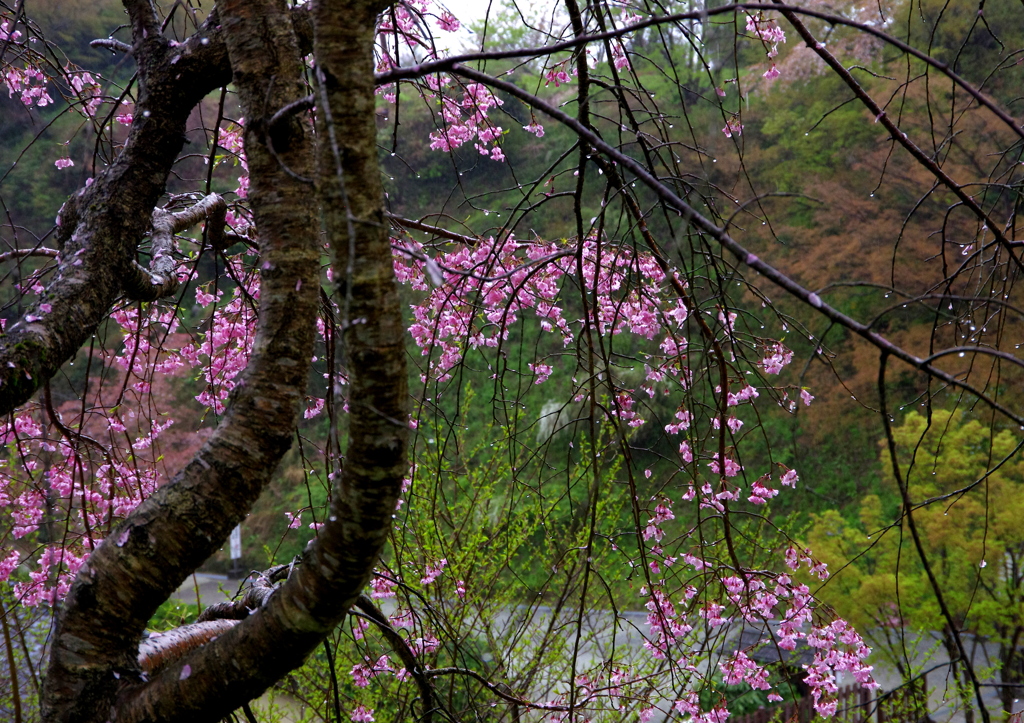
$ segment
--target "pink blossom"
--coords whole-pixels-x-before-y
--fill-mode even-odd
[[[708,462],[708,466],[714,474],[723,474],[727,477],[735,477],[744,468],[734,460],[728,457],[725,458],[724,465],[724,473],[719,462],[719,455],[716,451],[712,457],[712,461]]]
[[[533,134],[538,138],[544,137],[545,132],[544,127],[535,120],[528,125],[522,127],[524,130]]]
[[[16,550],[10,553],[6,558],[0,561],[0,582],[6,581],[17,567],[19,563],[20,555]]]
[[[570,77],[561,66],[556,66],[556,67],[549,69],[545,74],[546,85],[553,83],[555,84],[556,88],[563,84],[567,84],[571,81]]]
[[[441,29],[447,32],[457,32],[461,26],[460,21],[448,11],[444,11],[438,18],[438,23]]]
[[[53,164],[59,169],[63,169],[75,166],[74,162],[69,157],[64,157],[56,160]]]
[[[785,366],[791,363],[794,353],[780,343],[776,343],[766,350],[766,355],[761,364],[766,374],[779,374]]]
[[[537,379],[535,380],[535,384],[540,384],[548,379],[553,370],[551,366],[546,364],[539,364],[528,363],[529,369],[537,375]]]
[[[11,25],[9,20],[5,19],[0,24],[0,42],[12,41],[16,41],[21,37],[22,33],[16,30],[12,32],[10,31]]]
[[[391,580],[378,575],[374,575],[370,582],[372,590],[371,597],[377,599],[391,598],[396,596],[394,590],[396,584]]]
[[[373,723],[374,719],[373,715],[374,710],[366,707],[360,704],[351,712],[350,717],[353,723]]]
[[[430,584],[438,578],[448,563],[447,558],[440,558],[437,562],[428,564],[426,568],[424,576],[420,580],[421,584],[426,585]]]
[[[310,401],[307,401],[307,407],[303,415],[306,420],[317,416],[322,412],[326,400],[322,398],[314,398]]]
[[[725,126],[722,129],[723,134],[728,138],[741,135],[744,127],[739,121],[738,119],[728,119]]]
[[[613,65],[617,70],[630,69],[630,62],[627,56],[624,48],[620,42],[613,42],[611,45]]]
[[[771,478],[767,475],[753,483],[751,492],[752,493],[748,500],[755,504],[764,504],[770,499],[778,495],[778,490],[770,487],[765,484]]]

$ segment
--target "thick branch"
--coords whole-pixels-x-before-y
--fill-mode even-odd
[[[328,518],[301,564],[265,605],[226,634],[182,659],[194,673],[182,681],[173,667],[156,676],[150,684],[126,695],[118,721],[212,721],[266,688],[286,672],[298,666],[347,613],[366,584],[389,532],[402,478],[407,473],[408,399],[403,325],[387,229],[383,217],[383,192],[377,159],[373,77],[373,43],[378,3],[326,1],[316,4],[316,58],[325,102],[318,101],[321,122],[318,167],[318,197],[330,246],[335,253],[334,268],[342,299],[345,363],[349,371],[350,422],[344,470],[334,490]],[[222,13],[242,14],[232,3],[222,7]],[[281,108],[293,99],[275,100],[271,108]]]
[[[152,633],[139,644],[138,664],[143,672],[149,674],[156,672],[180,658],[187,652],[212,641],[238,624],[236,619],[215,619],[181,626],[164,633]]]
[[[0,414],[6,414],[29,399],[94,332],[122,291],[122,281],[133,274],[137,244],[145,237],[153,210],[164,190],[166,178],[184,143],[187,119],[192,109],[206,94],[231,82],[231,67],[216,6],[196,33],[182,44],[165,53],[135,55],[141,72],[148,79],[141,89],[133,124],[124,148],[113,164],[97,176],[94,183],[73,195],[61,211],[57,230],[58,268],[43,297],[0,337]],[[298,36],[299,52],[307,55],[312,47],[312,26],[308,7],[302,6],[288,11]],[[144,0],[130,3],[141,19],[149,3]],[[165,41],[155,38],[155,48]]]
[[[253,503],[291,443],[312,354],[319,289],[317,228],[306,189],[292,180],[268,152],[258,126],[265,103],[280,105],[300,94],[302,65],[282,1],[276,14],[239,0],[246,18],[224,17],[223,32],[236,60],[234,77],[246,118],[245,147],[251,176],[250,193],[259,239],[261,261],[259,323],[248,366],[233,394],[227,412],[210,439],[172,482],[161,487],[110,534],[83,565],[68,597],[55,635],[44,695],[46,721],[101,723],[109,719],[117,694],[127,695],[137,687],[114,673],[137,668],[137,645],[149,617],[195,568],[219,548]],[[250,692],[226,695],[221,686],[230,675],[207,677],[196,667],[187,681],[181,681],[182,666],[170,665],[175,686],[202,681],[204,686],[190,697],[160,688],[155,696],[181,716],[156,714],[147,703],[118,714],[116,720],[216,720],[253,696]],[[296,120],[275,137],[276,150],[292,169],[312,173],[312,135],[306,125]],[[197,650],[219,645],[231,631]],[[170,224],[193,221],[186,214]],[[151,168],[146,157],[135,162]],[[184,57],[175,67],[190,65]],[[220,8],[228,14],[232,2]]]
[[[131,45],[113,38],[105,38],[103,39],[96,39],[89,42],[91,47],[103,47],[107,48],[113,52],[129,53],[132,49]]]
[[[124,149],[112,165],[96,177],[95,183],[78,191],[63,208],[56,241],[60,249],[57,271],[42,297],[0,339],[0,413],[7,413],[30,398],[95,331],[124,287],[121,282],[132,274],[137,246],[148,230],[152,210],[157,204],[168,174],[184,143],[187,119],[193,107],[208,92],[230,81],[230,68],[214,12],[192,40],[174,49],[177,54],[170,58],[152,55],[138,61],[149,79],[140,96],[134,121]]]
[[[179,288],[179,282],[176,271],[177,264],[173,256],[175,249],[174,236],[207,219],[209,238],[214,248],[222,248],[224,244],[227,205],[218,194],[210,194],[197,204],[181,212],[173,213],[160,208],[153,208],[150,266],[148,270],[137,263],[132,265],[132,272],[124,281],[125,294],[132,300],[151,301],[171,295]]]
[[[42,247],[29,249],[16,249],[8,252],[0,253],[0,262],[4,262],[16,258],[26,258],[36,256],[55,258],[59,255],[58,249],[53,249]]]

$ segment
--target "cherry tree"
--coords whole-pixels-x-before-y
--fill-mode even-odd
[[[743,683],[777,703],[792,696],[786,662],[804,650],[803,679],[821,716],[835,714],[840,679],[876,688],[862,636],[815,597],[830,572],[768,510],[815,487],[778,448],[769,416],[808,414],[836,380],[876,412],[888,441],[902,504],[899,523],[929,570],[913,516],[918,503],[890,427],[900,405],[961,405],[1024,429],[1024,413],[1005,390],[1019,384],[1013,282],[1022,265],[1015,228],[1022,128],[1003,104],[1017,77],[1018,48],[995,47],[990,75],[930,50],[952,22],[927,4],[899,3],[835,14],[816,4],[746,3],[681,9],[656,3],[565,3],[546,17],[515,10],[536,46],[519,45],[512,21],[479,26],[473,52],[442,49],[465,28],[442,4],[361,0],[221,2],[211,7],[126,0],[127,32],[93,41],[136,69],[129,83],[103,77],[57,55],[23,4],[2,12],[3,85],[33,114],[57,104],[78,118],[89,156],[72,157],[72,142],[51,160],[55,173],[90,169],[45,234],[6,223],[9,310],[0,341],[0,392],[7,452],[0,477],[0,574],[21,606],[55,610],[39,704],[43,721],[214,721],[243,708],[287,675],[300,697],[302,669],[336,720],[548,717],[553,721],[669,718],[719,723],[731,714],[725,688]],[[765,190],[748,169],[758,151],[746,146],[775,87],[828,76],[848,95],[808,127],[852,105],[879,146],[877,187],[915,197],[890,242],[891,268],[862,276],[828,265],[792,272],[780,242],[803,192]],[[245,519],[288,454],[298,454],[309,503],[287,512],[288,528],[310,534],[303,553],[252,576],[242,596],[165,635],[145,634],[154,613]],[[389,183],[429,153],[449,160],[449,193],[423,210]],[[980,714],[988,719],[979,681],[934,575],[929,578]],[[53,388],[76,362],[85,384],[63,400]],[[896,295],[880,308],[853,304],[849,288]],[[908,24],[897,38],[895,13],[914,11],[931,23],[929,36]],[[908,307],[930,321],[907,332],[890,321]],[[997,33],[979,10],[964,39]],[[195,420],[172,395],[194,383]],[[836,352],[847,345],[864,358],[847,374]],[[519,171],[541,155],[548,166],[526,178]],[[865,391],[857,375],[869,365],[878,380]],[[849,218],[895,213],[856,207]],[[324,652],[326,666],[302,665]]]

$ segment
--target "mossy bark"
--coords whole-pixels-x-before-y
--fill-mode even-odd
[[[215,434],[177,478],[141,505],[87,561],[68,596],[55,638],[44,698],[47,721],[217,721],[299,665],[347,612],[364,587],[384,545],[407,466],[408,404],[403,326],[394,278],[376,147],[373,40],[380,2],[325,0],[313,7],[316,65],[321,80],[318,110],[320,141],[314,166],[310,130],[298,116],[274,128],[271,153],[265,128],[274,111],[300,96],[301,52],[284,0],[229,0],[218,5],[217,12],[247,123],[245,140],[251,178],[250,197],[259,232],[262,269],[260,327],[250,363]],[[291,441],[300,398],[305,390],[318,292],[316,225],[309,202],[310,188],[297,177],[315,175],[323,228],[336,254],[334,267],[343,307],[344,349],[349,377],[348,443],[344,467],[333,495],[330,516],[298,571],[255,613],[213,641],[166,666],[148,682],[138,676],[137,644],[145,622],[186,576],[220,546],[251,505]],[[140,2],[133,12],[144,15],[147,2]]]
[[[122,699],[144,684],[137,663],[138,642],[147,621],[184,579],[224,543],[233,527],[244,517],[292,441],[312,355],[319,290],[319,250],[316,218],[309,202],[310,188],[287,173],[268,148],[262,123],[275,109],[301,95],[302,60],[284,0],[234,1],[219,4],[219,21],[247,122],[245,144],[251,178],[249,195],[259,237],[261,283],[259,323],[250,361],[213,436],[175,478],[142,504],[96,550],[82,568],[66,600],[55,633],[44,694],[44,718],[48,721],[95,721],[140,719],[171,720],[176,718],[152,712],[160,706],[147,705],[124,712]],[[312,129],[297,117],[277,128],[273,142],[277,155],[293,172],[310,176],[313,172]],[[172,687],[159,693],[175,706],[204,713],[183,714],[178,720],[216,720],[224,714],[205,713],[221,709],[199,693],[186,697]],[[184,116],[194,103],[190,98],[180,100]],[[137,162],[159,173],[148,158]],[[218,679],[216,699],[224,702]],[[177,680],[181,667],[172,665]]]

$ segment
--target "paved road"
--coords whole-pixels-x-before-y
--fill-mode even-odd
[[[202,573],[197,573],[188,578],[182,586],[172,595],[172,599],[193,604],[197,603],[197,587],[202,606],[206,607],[215,603],[230,599],[238,589],[242,581],[238,580],[229,580],[228,576]]]

